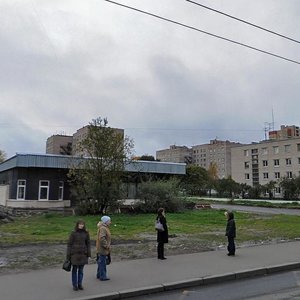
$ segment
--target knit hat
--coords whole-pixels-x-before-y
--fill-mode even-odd
[[[103,223],[107,223],[112,220],[111,219],[109,216],[108,216],[103,216],[101,219],[101,220]]]

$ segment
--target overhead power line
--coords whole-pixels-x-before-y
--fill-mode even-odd
[[[242,19],[236,17],[223,12],[212,8],[196,2],[189,0],[185,0],[188,2],[193,4],[204,8],[215,12],[225,16],[233,19],[244,23],[262,30],[267,32],[278,36],[288,40],[292,41],[296,43],[300,43],[300,41],[297,40],[281,34],[271,30],[265,28],[255,24]]]
[[[125,8],[141,13],[147,15],[157,18],[161,20],[175,24],[195,31],[200,32],[207,35],[233,43],[262,53],[293,63],[298,64],[300,65],[300,62],[295,60],[290,59],[286,57],[272,53],[268,51],[262,50],[258,48],[239,42],[235,41],[231,39],[207,32],[192,26],[187,25],[183,23],[157,15],[152,13],[129,6],[113,1],[109,0],[108,0],[103,0],[105,1],[119,6]]]

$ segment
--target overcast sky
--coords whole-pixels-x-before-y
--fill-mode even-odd
[[[300,65],[286,61],[243,47],[100,0],[0,0],[0,95],[1,99],[0,122],[0,149],[6,151],[8,158],[17,152],[34,153],[45,153],[46,138],[54,134],[71,134],[99,116],[107,117],[110,127],[125,128],[125,134],[134,140],[136,155],[148,154],[155,156],[156,150],[166,149],[172,144],[189,146],[207,143],[214,138],[245,143],[264,139],[265,122],[272,123],[272,108],[276,130],[281,125],[300,125]],[[218,35],[300,62],[300,44],[279,37],[192,4],[184,0],[115,0],[123,3],[185,24]],[[273,0],[198,0],[203,4],[300,41],[300,0],[277,1]]]

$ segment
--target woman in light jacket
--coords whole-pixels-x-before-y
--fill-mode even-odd
[[[70,234],[67,246],[67,253],[66,258],[71,261],[72,267],[72,280],[73,290],[77,291],[78,290],[83,290],[82,282],[83,280],[83,273],[84,265],[88,263],[88,257],[91,257],[90,238],[88,231],[86,229],[84,220],[78,220],[75,226],[74,231]]]
[[[102,281],[111,280],[107,277],[107,273],[106,262],[107,256],[109,256],[111,251],[111,234],[109,228],[109,227],[111,223],[111,218],[108,216],[103,216],[97,226],[98,226],[96,245],[97,253],[97,261],[98,265],[97,272],[97,278]]]

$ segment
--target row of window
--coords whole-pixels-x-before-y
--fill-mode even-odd
[[[39,183],[39,187],[38,200],[49,200],[49,193],[50,185],[50,181],[46,180],[40,180]],[[25,200],[26,190],[26,180],[22,180],[22,179],[17,181],[17,200]],[[59,181],[58,196],[58,200],[63,200],[64,184],[64,182],[63,181]]]
[[[289,171],[285,173],[285,177],[289,178],[293,178],[293,173],[290,171]],[[274,178],[277,179],[281,178],[281,173],[279,172],[274,172]],[[269,173],[267,172],[263,172],[262,175],[263,175],[263,179],[269,179]],[[246,180],[250,180],[250,173],[245,173],[245,178]],[[300,173],[299,171],[299,175],[300,177]]]
[[[283,146],[283,152],[287,153],[291,152],[292,148],[291,150],[292,145],[288,144]],[[280,147],[278,146],[272,146],[272,150],[273,154],[279,154],[280,152]],[[266,147],[262,148],[261,149],[261,154],[263,155],[267,155],[269,151],[270,150]],[[257,154],[259,153],[258,149],[251,149],[251,154]],[[250,150],[248,149],[246,150],[244,150],[244,156],[249,156],[250,152]],[[300,152],[300,144],[297,144],[296,147],[297,147],[297,151]]]
[[[290,166],[288,165],[292,165],[292,159],[290,158],[286,158],[285,161],[285,165]],[[273,165],[275,166],[279,166],[280,164],[280,159],[274,159],[273,161]],[[267,167],[269,164],[268,160],[262,160],[262,163],[263,167]],[[244,165],[245,169],[251,168],[250,167],[250,161],[246,161],[248,162],[244,162]],[[258,160],[252,160],[252,164],[258,163]],[[300,164],[300,158],[298,158],[298,164]]]
[[[206,149],[201,149],[193,150],[193,152],[194,154],[199,153],[207,153],[205,152],[213,153],[217,153],[215,152],[221,153],[219,152],[223,153],[224,151],[224,147],[220,147],[222,148],[211,149],[207,149],[207,152]]]

